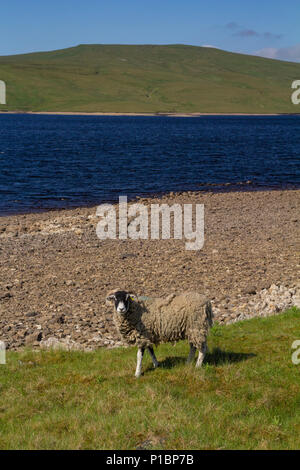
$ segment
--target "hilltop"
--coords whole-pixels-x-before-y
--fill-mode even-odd
[[[0,105],[0,110],[17,111],[122,112],[145,113],[172,112],[185,113],[199,112],[208,113],[295,113],[300,111],[291,101],[291,82],[300,78],[300,64],[228,52],[218,49],[181,45],[80,45],[75,47],[53,51],[0,57],[0,79],[5,81],[7,86],[7,106]]]

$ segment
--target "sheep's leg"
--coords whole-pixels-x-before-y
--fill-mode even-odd
[[[145,349],[146,348],[138,348],[137,355],[137,364],[136,368],[135,377],[140,377],[142,372],[142,361]]]
[[[190,350],[189,355],[186,362],[189,363],[191,363],[193,360],[195,356],[196,349],[194,345],[191,342],[190,345]]]
[[[196,368],[200,368],[202,365],[205,355],[207,351],[207,346],[206,342],[202,344],[200,350],[199,348],[199,352],[196,364]]]
[[[156,357],[154,352],[153,347],[149,346],[148,349],[149,353],[150,353],[154,368],[157,368],[159,364]]]

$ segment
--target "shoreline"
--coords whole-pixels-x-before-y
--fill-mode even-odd
[[[200,189],[165,191],[153,193],[128,196],[128,203],[137,202],[141,200],[153,199],[160,200],[171,195],[177,196],[181,196],[185,194],[199,194],[199,196],[207,194],[217,194],[240,193],[254,193],[280,191],[296,191],[300,190],[299,185],[291,185],[291,187],[281,186],[252,186],[252,182],[242,182],[238,183],[225,183],[221,184],[213,183],[207,183],[202,185],[206,187],[206,189]],[[100,204],[107,204],[118,205],[118,200],[108,199],[99,200],[99,202],[84,203],[81,205],[76,204],[67,206],[56,207],[34,208],[18,212],[8,212],[0,213],[0,219],[6,217],[11,217],[24,216],[32,214],[38,214],[58,212],[97,208]]]
[[[158,112],[156,113],[152,112],[136,113],[126,112],[122,113],[116,112],[80,112],[58,111],[0,111],[0,114],[29,115],[52,115],[75,116],[129,116],[136,117],[140,116],[145,117],[149,116],[164,117],[190,117],[213,116],[280,116],[300,116],[300,112],[298,113],[230,113],[213,113],[193,112],[189,113],[179,112]]]

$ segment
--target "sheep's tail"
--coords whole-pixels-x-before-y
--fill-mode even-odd
[[[213,324],[213,314],[212,305],[210,301],[207,301],[206,306],[206,315],[208,322],[209,327],[211,328]]]

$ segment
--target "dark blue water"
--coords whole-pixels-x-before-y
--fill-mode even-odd
[[[223,188],[222,183],[236,183],[251,180],[252,184],[246,185],[247,189],[256,188],[300,187],[300,116],[213,116],[193,118],[167,117],[124,117],[24,115],[2,114],[0,118],[0,216],[4,214],[88,205],[117,199],[119,195],[134,196],[167,191]],[[209,186],[212,182],[218,186]]]

